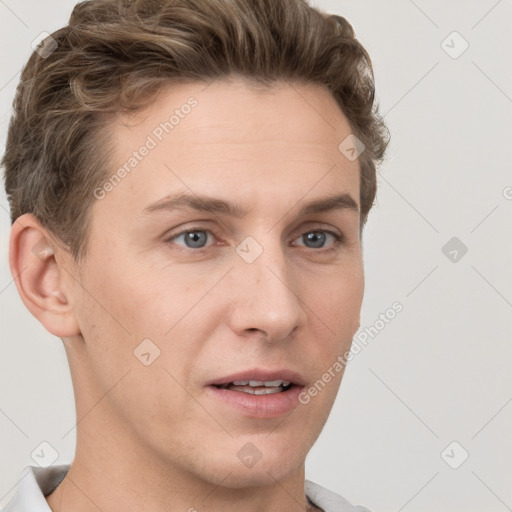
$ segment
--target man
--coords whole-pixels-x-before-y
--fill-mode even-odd
[[[375,165],[382,160],[388,140],[386,129],[375,108],[371,61],[346,20],[317,11],[302,0],[194,0],[153,1],[94,0],[77,4],[67,27],[57,31],[31,56],[18,88],[4,159],[6,189],[11,207],[10,267],[23,303],[50,333],[63,339],[75,391],[77,447],[72,465],[26,469],[16,495],[5,511],[199,511],[290,512],[299,510],[332,512],[366,510],[305,479],[305,459],[330,414],[345,369],[338,357],[346,353],[357,330],[364,286],[360,235],[375,196]]]

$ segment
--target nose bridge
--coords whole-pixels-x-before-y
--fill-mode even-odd
[[[236,265],[237,281],[239,289],[236,294],[232,319],[232,328],[240,334],[246,329],[257,329],[264,332],[270,340],[279,340],[287,337],[301,321],[301,304],[290,281],[289,265],[280,240],[275,239],[274,231],[257,237],[261,242],[252,237],[247,237],[237,248],[239,259]]]

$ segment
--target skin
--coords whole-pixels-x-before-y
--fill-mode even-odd
[[[11,230],[10,267],[23,302],[49,332],[63,339],[70,366],[78,417],[76,455],[67,476],[46,501],[54,512],[170,510],[221,512],[286,512],[309,510],[304,492],[305,458],[327,421],[344,372],[339,372],[317,396],[282,417],[266,419],[248,417],[209,396],[204,383],[251,367],[290,368],[302,374],[308,388],[348,349],[358,326],[364,283],[358,212],[346,208],[298,217],[298,210],[307,202],[337,193],[348,193],[359,204],[359,162],[344,158],[337,146],[352,132],[347,120],[328,91],[317,84],[279,84],[264,92],[239,78],[206,84],[182,84],[162,91],[150,107],[132,117],[111,122],[112,173],[122,165],[157,126],[194,95],[199,105],[104,198],[93,203],[87,256],[80,267],[58,241],[30,213],[20,217]],[[140,215],[147,205],[178,191],[234,200],[250,212],[240,219],[188,210]],[[204,252],[187,246],[184,235],[169,241],[170,236],[191,228],[210,231]],[[133,354],[137,346],[148,337],[160,349],[160,356],[146,367]],[[264,249],[255,262],[247,263],[234,250],[249,235]],[[263,454],[260,460],[250,468],[241,463],[236,454],[249,441]],[[323,246],[314,246],[302,235],[324,229],[345,234],[340,245],[327,233]]]

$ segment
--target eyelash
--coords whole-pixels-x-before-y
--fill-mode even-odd
[[[316,253],[327,254],[332,252],[338,250],[340,244],[344,243],[344,236],[330,230],[322,229],[312,229],[314,230],[309,230],[301,234],[298,238],[310,233],[326,233],[332,235],[335,240],[331,247],[327,249],[323,249],[305,248],[315,251]],[[210,230],[199,227],[192,227],[175,234],[163,241],[169,244],[177,238],[185,234],[196,232],[204,232],[212,235],[217,238],[216,234]],[[211,248],[211,246],[196,249],[188,247],[181,246],[183,250],[186,250],[201,254],[208,252]]]

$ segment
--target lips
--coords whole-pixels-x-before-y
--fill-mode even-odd
[[[286,368],[272,370],[255,368],[243,371],[215,379],[206,384],[207,394],[218,403],[249,418],[277,418],[292,411],[299,404],[298,397],[305,385],[305,379],[297,372]]]

